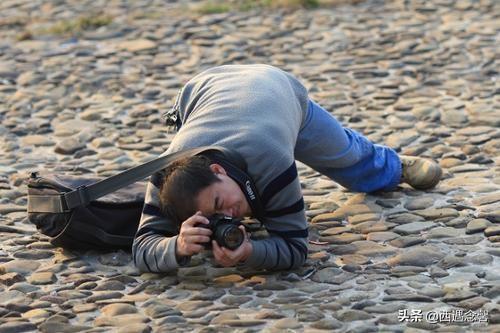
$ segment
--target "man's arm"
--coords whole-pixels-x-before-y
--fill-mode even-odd
[[[306,261],[308,252],[307,245],[307,240],[308,232],[307,228],[301,229],[290,229],[289,227],[285,230],[272,230],[268,229],[269,238],[258,240],[251,240],[252,246],[252,252],[248,259],[242,265],[258,269],[269,269],[276,270],[293,269],[301,267]],[[272,222],[267,220],[267,223]]]
[[[261,240],[252,240],[252,253],[242,265],[258,269],[291,269],[299,267],[303,265],[307,258],[307,253],[308,231],[303,198],[296,168],[294,161],[291,166],[284,171],[266,186],[261,194],[261,198],[265,207],[265,219],[262,221],[270,236],[269,238]]]
[[[176,246],[178,229],[174,222],[162,215],[159,206],[159,185],[161,182],[162,173],[157,173],[151,177],[151,181],[148,184],[145,197],[145,202],[139,227],[134,239],[132,250],[135,265],[142,271],[147,272],[163,272],[178,268],[179,266],[187,264],[189,257],[182,257],[176,258]]]

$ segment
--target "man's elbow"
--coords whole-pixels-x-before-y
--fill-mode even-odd
[[[133,242],[132,249],[132,256],[134,263],[135,267],[142,273],[148,273],[153,272],[153,271],[149,265],[147,264],[146,259],[144,255],[145,253],[144,244],[142,244],[141,240],[137,238],[135,238]]]
[[[297,269],[302,267],[305,263],[307,259],[307,253],[303,254],[302,253],[299,257],[298,255],[298,260],[295,260],[292,266],[292,269]]]
[[[308,254],[307,243],[303,244],[301,242],[300,246],[296,246],[294,247],[298,250],[294,253],[293,259],[295,259],[291,263],[289,269],[297,269],[302,267],[305,263],[307,259]]]

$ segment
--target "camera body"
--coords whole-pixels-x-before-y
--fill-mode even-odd
[[[205,246],[209,248],[211,245],[211,241],[214,240],[221,246],[233,250],[239,247],[243,243],[245,236],[243,231],[238,227],[243,225],[239,219],[234,219],[231,217],[220,214],[215,214],[208,218],[210,224],[198,224],[197,227],[207,228],[212,231],[211,239],[209,243],[205,243]]]

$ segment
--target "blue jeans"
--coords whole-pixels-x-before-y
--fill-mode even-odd
[[[319,105],[313,101],[309,101],[308,109],[305,119],[298,136],[295,148],[295,158],[350,190],[360,192],[389,191],[395,189],[400,181],[402,171],[400,159],[393,149],[383,146],[374,144],[359,133],[348,128],[343,128],[339,122]]]

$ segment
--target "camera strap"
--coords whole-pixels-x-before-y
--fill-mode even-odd
[[[212,151],[207,154],[203,154],[211,158],[225,169],[229,177],[230,177],[238,184],[245,196],[251,208],[253,216],[254,217],[261,222],[264,216],[264,207],[261,200],[256,186],[252,178],[248,175],[246,162],[244,160],[239,154],[233,151],[226,150]]]

